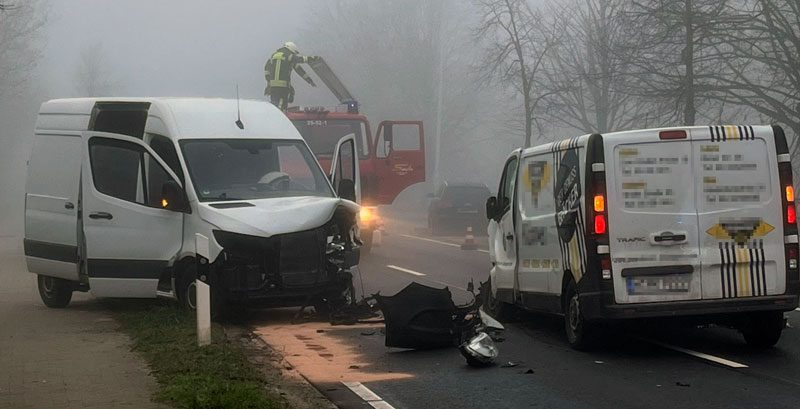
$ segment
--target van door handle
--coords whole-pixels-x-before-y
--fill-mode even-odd
[[[89,215],[89,218],[94,219],[105,219],[109,220],[113,219],[113,215],[109,213],[105,212],[94,212]]]
[[[66,210],[67,209],[70,210],[74,209],[75,206],[74,205],[72,202],[66,202],[64,206]]]
[[[663,232],[653,233],[650,236],[650,243],[653,245],[673,245],[682,244],[687,242],[687,237],[688,233],[683,231],[661,231]]]

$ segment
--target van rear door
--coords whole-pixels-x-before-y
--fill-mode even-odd
[[[658,130],[631,132],[605,138],[608,205],[608,219],[615,298],[617,303],[630,303],[687,300],[696,300],[703,296],[700,264],[695,190],[693,184],[692,142],[689,135],[684,131],[661,135]]]
[[[767,126],[714,126],[692,131],[694,164],[697,173],[695,185],[699,223],[703,280],[703,298],[711,299],[784,294],[786,285],[786,276],[782,237],[783,215],[775,142],[772,128]]]

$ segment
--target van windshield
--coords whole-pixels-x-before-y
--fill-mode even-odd
[[[333,193],[327,180],[304,143],[296,140],[213,139],[181,140],[180,145],[191,178],[200,201],[248,200],[269,198],[306,196],[333,197]]]

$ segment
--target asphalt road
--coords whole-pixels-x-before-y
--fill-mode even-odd
[[[506,325],[505,342],[499,343],[500,357],[496,366],[483,369],[469,368],[457,350],[407,351],[384,347],[379,325],[332,327],[323,322],[309,322],[299,325],[287,325],[286,320],[265,319],[253,324],[267,340],[288,353],[287,359],[307,378],[342,407],[371,407],[349,390],[367,397],[374,407],[419,408],[743,408],[799,408],[800,401],[800,312],[788,313],[789,325],[777,347],[761,351],[749,349],[736,331],[721,328],[689,329],[658,325],[647,328],[617,328],[601,349],[590,353],[573,351],[566,342],[562,318],[522,313]],[[382,236],[382,245],[361,260],[364,292],[391,295],[413,281],[437,287],[449,286],[457,303],[469,301],[471,296],[463,290],[469,280],[485,281],[490,267],[486,250],[462,251],[454,238],[430,238],[419,229],[396,229]],[[329,348],[331,353],[320,353],[318,348]],[[361,382],[346,386],[341,382]],[[374,394],[365,394],[365,388]]]

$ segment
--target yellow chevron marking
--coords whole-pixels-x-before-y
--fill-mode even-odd
[[[763,221],[761,221],[761,222],[756,228],[753,233],[754,238],[755,237],[759,237],[764,236],[773,230],[774,230],[774,227]]]

